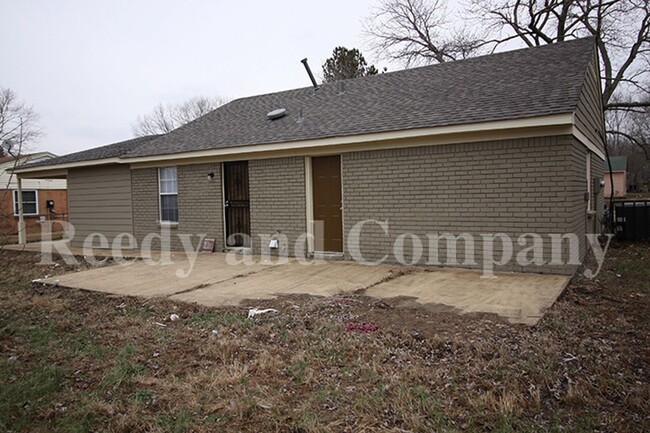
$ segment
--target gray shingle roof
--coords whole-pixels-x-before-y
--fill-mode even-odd
[[[345,91],[340,96],[340,83],[325,84],[316,92],[309,87],[235,100],[200,118],[156,140],[128,152],[127,157],[146,156],[248,145],[273,143],[458,124],[529,117],[575,111],[587,68],[593,56],[594,39],[587,38],[557,44],[508,52],[344,81]],[[288,115],[272,122],[265,117],[268,111],[286,107]],[[303,119],[298,121],[302,109]]]
[[[160,135],[153,135],[149,136],[139,137],[116,143],[65,155],[37,162],[26,164],[20,168],[29,168],[43,166],[56,165],[77,162],[89,161],[123,156],[130,151],[134,150],[156,138],[160,137]]]
[[[561,43],[494,54],[465,60],[410,69],[344,81],[344,92],[340,82],[322,85],[318,91],[308,87],[235,100],[176,130],[156,138],[136,139],[50,160],[53,164],[102,158],[109,154],[125,158],[171,154],[193,151],[334,137],[500,120],[515,119],[572,112],[576,109],[588,66],[593,59],[594,38],[586,38]],[[276,108],[286,108],[288,113],[285,117],[271,121],[265,115]],[[113,146],[119,146],[119,156],[113,154]]]

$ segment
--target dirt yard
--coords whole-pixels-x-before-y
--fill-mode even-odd
[[[0,252],[2,275],[0,286],[0,431],[42,432],[203,432],[226,431],[275,432],[429,432],[434,431],[509,432],[566,431],[637,432],[650,431],[650,339],[647,333],[650,315],[650,244],[618,245],[612,247],[601,273],[594,282],[576,277],[566,292],[535,328],[507,324],[492,316],[459,316],[441,309],[404,308],[358,294],[318,298],[304,296],[286,297],[271,301],[245,302],[242,307],[208,308],[164,300],[145,300],[32,285],[31,280],[76,270],[65,265],[42,267],[33,253]],[[279,311],[247,319],[248,307],[274,308]]]

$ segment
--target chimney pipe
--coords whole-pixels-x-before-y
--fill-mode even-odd
[[[307,62],[307,58],[305,58],[301,60],[308,74],[313,86],[315,90],[318,90],[318,85]]]

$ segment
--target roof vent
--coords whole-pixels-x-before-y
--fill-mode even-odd
[[[301,60],[306,70],[314,88],[314,90],[318,90],[319,88],[317,83],[310,68],[308,64],[307,58]]]
[[[284,108],[280,108],[267,113],[267,117],[269,120],[273,120],[278,119],[283,117],[287,114],[287,110]]]

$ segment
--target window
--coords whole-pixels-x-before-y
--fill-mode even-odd
[[[159,182],[160,204],[160,221],[177,223],[178,221],[177,179],[177,171],[176,167],[165,167],[163,168],[159,168]]]
[[[38,205],[37,192],[34,190],[28,191],[22,190],[23,208],[23,215],[38,215]],[[16,216],[19,214],[18,203],[18,191],[13,191],[14,213]]]

